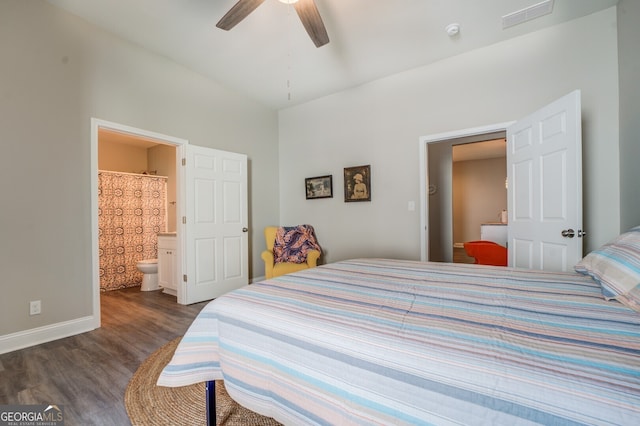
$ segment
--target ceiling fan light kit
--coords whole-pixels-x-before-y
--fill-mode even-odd
[[[314,43],[316,47],[321,47],[329,42],[329,38],[327,33],[325,27],[314,0],[279,0],[280,2],[293,5],[306,31]],[[239,0],[220,20],[215,27],[228,31],[244,19],[260,5],[266,0]]]

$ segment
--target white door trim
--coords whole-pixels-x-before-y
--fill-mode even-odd
[[[92,288],[93,310],[93,322],[94,328],[100,327],[100,289],[99,266],[98,215],[98,129],[107,129],[155,140],[159,143],[176,146],[176,196],[177,200],[176,213],[177,221],[184,215],[184,168],[180,166],[188,140],[162,134],[96,118],[91,118],[91,137],[90,156],[91,168],[90,172],[91,198],[91,239],[92,261]],[[181,246],[182,237],[179,225],[176,229],[177,233],[177,243]],[[176,261],[177,265],[181,265],[181,261]]]
[[[419,159],[420,163],[419,167],[420,177],[420,233],[421,261],[427,261],[429,257],[428,248],[428,237],[429,233],[428,224],[428,199],[427,195],[428,181],[428,152],[427,145],[431,143],[436,143],[449,140],[486,134],[490,134],[496,132],[505,131],[515,121],[506,122],[493,124],[472,128],[453,131],[423,136],[419,138]]]

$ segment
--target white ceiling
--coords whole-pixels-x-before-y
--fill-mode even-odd
[[[592,13],[615,5],[618,0],[555,0],[553,13],[507,29],[502,30],[502,16],[540,2],[534,0],[315,0],[329,35],[330,43],[320,48],[314,47],[292,7],[275,0],[267,0],[232,30],[227,32],[214,27],[218,20],[235,4],[236,0],[47,0],[52,4],[65,9],[121,37],[158,53],[273,108],[285,108],[409,69],[429,64],[438,60]],[[453,22],[460,23],[460,33],[451,39],[444,28]]]

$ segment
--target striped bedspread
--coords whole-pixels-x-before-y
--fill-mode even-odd
[[[290,425],[319,424],[341,425],[402,424],[463,425],[640,425],[640,315],[616,302],[603,301],[599,287],[588,277],[572,273],[553,273],[486,266],[371,259],[356,259],[322,266],[251,285],[222,296],[207,305],[184,336],[174,356],[159,378],[158,385],[175,386],[222,378],[231,397],[248,408]]]

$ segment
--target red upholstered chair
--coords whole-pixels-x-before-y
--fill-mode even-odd
[[[464,248],[468,256],[475,258],[475,264],[502,266],[507,266],[508,262],[508,252],[507,248],[491,241],[484,241],[481,240],[477,241],[464,242]]]

